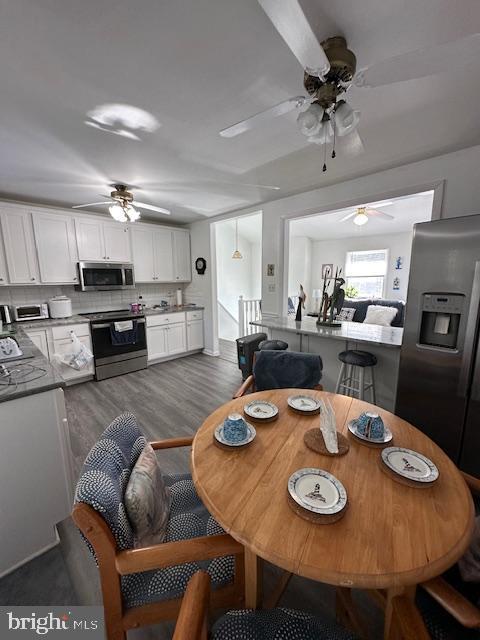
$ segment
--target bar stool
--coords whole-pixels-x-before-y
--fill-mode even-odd
[[[342,393],[355,396],[363,401],[365,393],[369,388],[371,391],[372,403],[376,404],[374,377],[374,373],[373,369],[377,362],[377,357],[373,354],[368,352],[357,350],[347,350],[339,353],[338,358],[342,363],[335,391],[337,393]],[[370,371],[370,382],[365,383],[365,370],[367,367]],[[358,380],[355,376],[358,367]]]
[[[260,351],[265,350],[288,350],[288,343],[281,340],[264,340],[259,343],[258,347]]]

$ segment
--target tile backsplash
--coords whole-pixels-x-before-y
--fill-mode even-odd
[[[72,286],[65,285],[53,286],[36,286],[0,287],[0,304],[12,305],[48,302],[51,297],[58,295],[65,295],[72,300],[72,310],[74,314],[109,310],[126,309],[131,302],[137,302],[140,295],[142,297],[142,302],[148,306],[159,304],[161,300],[166,300],[170,305],[175,303],[177,288],[186,288],[182,285],[156,284],[150,283],[148,284],[137,284],[135,289],[112,291],[84,292],[78,291]]]

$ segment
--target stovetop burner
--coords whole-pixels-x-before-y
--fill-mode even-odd
[[[124,319],[137,318],[141,318],[145,317],[143,313],[134,313],[127,309],[121,310],[107,311],[101,312],[79,314],[85,317],[91,321],[119,320]]]

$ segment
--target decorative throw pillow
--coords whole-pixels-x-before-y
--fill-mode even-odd
[[[155,452],[148,442],[139,457],[131,473],[124,497],[125,507],[135,535],[135,547],[142,547],[162,543],[165,537],[168,523],[171,498],[169,490],[165,485]]]
[[[384,326],[390,326],[397,313],[397,309],[394,307],[390,307],[378,305],[368,305],[367,311],[364,323],[373,324]]]
[[[339,313],[337,314],[336,319],[338,321],[352,321],[355,314],[356,308],[342,307]]]

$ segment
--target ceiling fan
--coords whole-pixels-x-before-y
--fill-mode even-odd
[[[222,137],[234,137],[261,125],[270,119],[287,113],[295,109],[301,110],[296,121],[300,130],[311,142],[325,145],[333,141],[332,157],[335,157],[335,142],[337,136],[355,136],[358,142],[352,147],[356,153],[364,148],[356,128],[360,118],[360,112],[352,108],[345,100],[345,95],[352,83],[359,87],[374,87],[427,76],[464,67],[470,62],[477,60],[480,53],[480,34],[475,33],[448,43],[414,51],[378,62],[357,71],[355,54],[348,49],[346,40],[341,36],[334,36],[319,42],[300,5],[298,0],[258,0],[260,5],[301,65],[304,71],[304,85],[307,95],[298,95],[254,115],[219,132]],[[323,171],[327,167],[324,161]]]
[[[378,206],[384,207],[389,206],[394,203],[391,201],[384,201],[358,206],[354,211],[349,213],[340,219],[339,222],[344,222],[353,218],[353,223],[359,226],[365,225],[369,220],[372,217],[380,218],[386,220],[393,220],[395,217],[376,208]]]
[[[134,199],[133,194],[129,191],[127,186],[123,184],[111,184],[114,189],[109,195],[102,196],[111,199],[106,201],[75,205],[72,208],[76,209],[104,205],[109,205],[109,213],[116,221],[123,222],[129,221],[134,222],[140,218],[140,213],[135,207],[168,215],[172,214],[168,209],[140,202]]]

